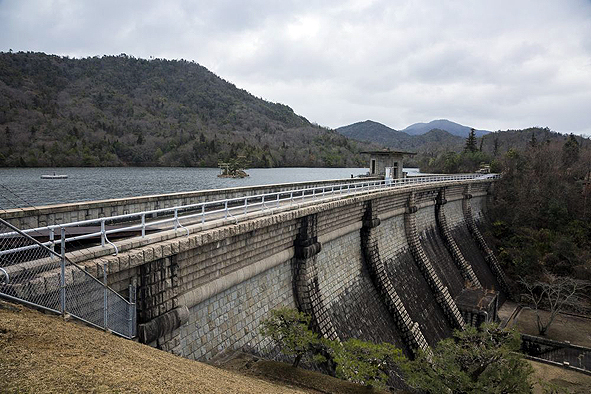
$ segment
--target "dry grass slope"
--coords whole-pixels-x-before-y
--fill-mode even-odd
[[[8,393],[74,393],[81,392],[104,393],[241,393],[309,393],[314,391],[282,386],[197,362],[181,358],[138,343],[122,339],[110,334],[78,324],[64,322],[60,317],[47,315],[22,307],[0,302],[0,391]]]

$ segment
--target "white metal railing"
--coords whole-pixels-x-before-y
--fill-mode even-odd
[[[100,237],[101,246],[111,245],[117,255],[118,249],[107,237],[112,234],[131,231],[141,231],[141,238],[146,237],[146,230],[165,230],[171,227],[176,231],[179,227],[189,234],[189,230],[180,223],[181,220],[186,221],[193,219],[203,223],[209,220],[214,220],[232,218],[238,223],[237,216],[244,215],[250,212],[261,211],[278,207],[284,204],[293,206],[301,202],[319,200],[325,198],[344,198],[357,193],[365,193],[410,185],[439,182],[481,179],[497,179],[499,174],[457,174],[455,175],[435,175],[401,178],[402,179],[364,181],[305,188],[192,204],[100,218],[46,226],[22,230],[26,234],[44,234],[48,233],[49,241],[40,244],[48,247],[53,251],[56,243],[69,243],[86,239]],[[100,226],[100,230],[77,235],[67,236],[67,229],[85,226]],[[37,243],[8,250],[0,250],[0,257],[7,254],[25,251],[29,249],[39,247]],[[133,223],[122,227],[107,229],[106,224]],[[0,234],[0,239],[16,234],[9,232]],[[56,232],[59,232],[59,240],[56,239]],[[149,217],[156,219],[148,221]],[[159,227],[168,224],[166,228]],[[168,216],[163,218],[157,217]]]
[[[67,314],[90,325],[113,332],[126,338],[134,338],[136,334],[136,295],[135,286],[129,285],[129,301],[107,285],[107,263],[102,264],[102,281],[92,275],[82,267],[71,261],[65,256],[65,241],[61,245],[61,254],[56,253],[2,219],[0,219],[0,229],[2,233],[12,235],[0,237],[0,251],[20,251],[0,256],[0,297],[21,303],[45,309],[63,315]]]

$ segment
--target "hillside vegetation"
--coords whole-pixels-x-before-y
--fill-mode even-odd
[[[401,131],[396,130],[377,122],[369,120],[337,128],[338,133],[354,140],[381,145],[394,150],[400,150],[416,152],[417,156],[406,161],[408,166],[420,166],[421,171],[431,173],[445,173],[472,172],[478,169],[481,163],[494,163],[499,164],[504,154],[512,150],[523,151],[533,146],[554,143],[563,144],[567,139],[567,135],[553,131],[548,128],[534,127],[521,130],[509,130],[492,132],[474,131],[472,148],[467,156],[460,153],[466,151],[466,138],[456,134],[462,134],[466,127],[446,120],[435,121],[412,125]],[[576,136],[576,140],[581,147],[586,147],[590,145],[589,139]],[[495,170],[501,170],[498,165]]]
[[[493,132],[479,138],[476,137],[476,133],[461,141],[461,143],[452,148],[448,147],[442,148],[438,151],[423,151],[418,159],[420,167],[423,172],[436,173],[446,173],[473,172],[479,169],[481,164],[490,164],[492,172],[502,172],[505,157],[508,153],[528,151],[532,149],[550,146],[563,146],[569,139],[583,150],[590,148],[591,143],[589,139],[573,135],[567,135],[552,131],[547,128],[534,127],[522,130],[510,130]]]
[[[335,132],[312,124],[285,105],[272,103],[256,97],[220,78],[196,63],[183,60],[139,59],[125,55],[74,59],[38,53],[0,53],[0,137],[4,141],[0,146],[0,166],[145,166],[217,166],[218,161],[244,155],[250,167],[297,166],[321,166],[344,167],[365,165],[358,145]]]
[[[580,144],[572,134],[565,142],[542,142],[521,151],[515,149],[503,154],[499,159],[499,166],[503,171],[503,177],[495,186],[494,199],[491,208],[492,231],[495,236],[500,259],[507,273],[514,278],[531,276],[538,278],[546,272],[560,276],[567,276],[587,280],[591,279],[591,197],[591,148],[590,143]]]
[[[591,140],[572,135],[568,136],[540,128],[532,128],[527,130],[495,132],[478,139],[474,136],[467,138],[461,152],[447,152],[431,158],[423,157],[421,164],[421,171],[441,173],[474,172],[484,163],[490,163],[491,172],[502,173],[502,177],[495,185],[494,199],[490,205],[491,233],[504,269],[515,282],[524,277],[539,278],[547,274],[570,277],[582,280],[591,280],[591,163]]]

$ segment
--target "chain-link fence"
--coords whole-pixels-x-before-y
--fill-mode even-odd
[[[0,296],[9,299],[63,314],[67,314],[99,328],[106,329],[127,338],[135,337],[136,318],[135,289],[131,285],[129,291],[130,299],[127,300],[107,286],[107,273],[104,265],[101,273],[102,277],[98,279],[88,273],[84,269],[66,258],[63,244],[61,255],[44,246],[36,240],[0,218]]]

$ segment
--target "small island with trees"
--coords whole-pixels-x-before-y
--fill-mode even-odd
[[[219,162],[218,165],[222,172],[217,177],[224,178],[244,178],[250,175],[244,170],[246,161],[244,156],[239,156],[236,158],[232,158],[227,162]]]

